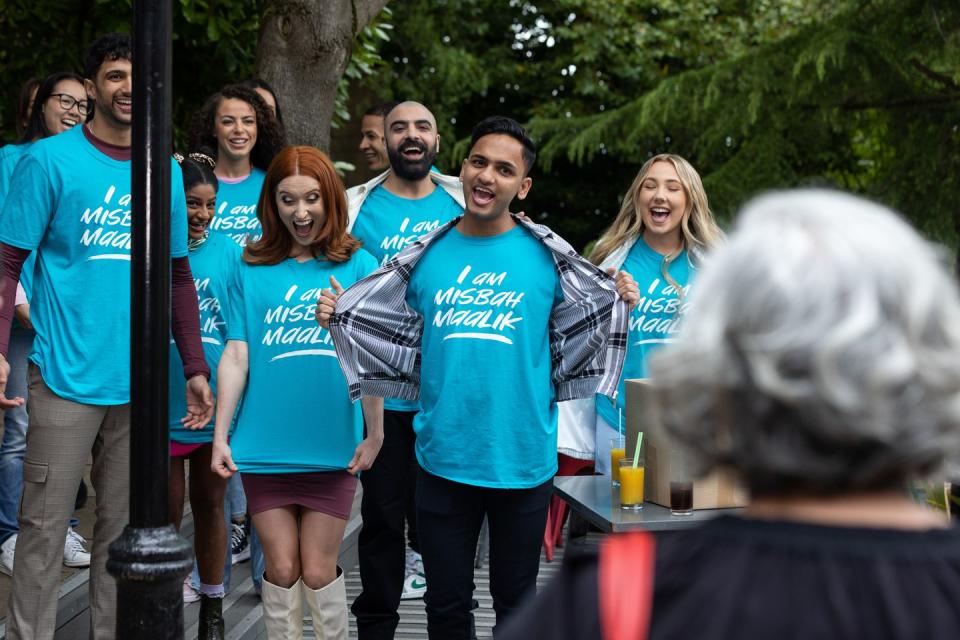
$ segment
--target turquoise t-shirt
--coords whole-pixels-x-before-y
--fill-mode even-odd
[[[463,208],[442,188],[437,186],[430,195],[419,199],[410,199],[395,195],[379,184],[368,195],[362,205],[351,232],[378,261],[382,265],[421,236],[435,229],[462,214]],[[388,410],[413,412],[419,408],[419,402],[399,399],[384,399],[384,408]]]
[[[114,160],[97,150],[84,136],[81,125],[66,132],[35,142],[19,162],[0,216],[0,242],[37,253],[30,313],[37,334],[30,359],[39,366],[46,384],[60,397],[86,404],[113,405],[129,403],[130,359],[130,290],[131,162]],[[186,205],[180,168],[171,158],[171,256],[187,256]]]
[[[467,237],[454,228],[433,242],[414,269],[408,288],[407,303],[424,317],[420,394],[421,409],[414,419],[417,459],[427,472],[459,483],[494,488],[530,488],[549,480],[557,470],[557,414],[552,376],[549,321],[555,303],[562,299],[559,277],[549,249],[520,226],[494,237]]]
[[[229,235],[241,248],[249,241],[259,239],[262,233],[261,225],[257,217],[257,207],[261,191],[265,178],[265,172],[255,167],[249,175],[240,182],[229,182],[221,178],[218,189],[216,214],[210,223],[209,227],[212,232]]]
[[[273,266],[253,266],[242,262],[228,299],[227,339],[247,342],[249,358],[249,374],[244,396],[239,408],[231,445],[233,458],[241,473],[297,473],[345,469],[362,439],[363,423],[361,402],[350,402],[346,380],[339,365],[330,333],[315,322],[315,303],[333,275],[346,288],[376,269],[376,260],[362,249],[343,264],[320,259],[300,263],[291,258]]]
[[[684,294],[681,299],[673,285],[663,276],[662,269],[663,256],[651,249],[641,236],[633,245],[621,269],[631,274],[637,283],[641,298],[631,312],[629,324],[628,343],[624,365],[618,385],[618,397],[616,406],[605,396],[597,395],[595,399],[598,414],[613,428],[623,427],[619,412],[623,411],[625,421],[625,379],[647,378],[646,361],[648,354],[662,344],[673,341],[680,319],[686,310],[690,281],[695,271],[685,250],[672,261],[668,269],[671,278],[683,288]]]
[[[20,144],[8,144],[0,149],[0,211],[2,209],[10,187],[14,170],[22,157],[32,144],[31,142]],[[19,280],[29,300],[32,296],[33,271],[35,267],[35,252],[31,252],[29,256],[25,261],[22,268]]]
[[[234,273],[239,268],[242,249],[225,236],[218,234],[210,234],[205,242],[189,254],[190,265],[197,291],[200,316],[201,339],[206,361],[211,371],[210,386],[215,398],[217,368],[227,340],[226,315],[229,288],[235,281]],[[169,373],[169,430],[171,439],[179,443],[192,444],[213,442],[213,423],[200,430],[191,430],[183,427],[180,420],[186,413],[185,384],[182,359],[175,344],[171,339]]]

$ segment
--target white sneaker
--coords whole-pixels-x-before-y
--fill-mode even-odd
[[[401,600],[419,599],[423,597],[426,591],[426,582],[423,569],[422,558],[420,554],[407,548],[406,557],[406,570],[402,593],[401,594]]]
[[[200,594],[191,586],[191,577],[187,576],[183,583],[182,591],[184,604],[194,603],[200,600]]]
[[[84,547],[85,541],[83,537],[75,531],[72,527],[68,527],[64,545],[63,564],[68,567],[79,568],[87,567],[90,565],[91,555]]]
[[[423,574],[415,573],[405,578],[403,588],[401,595],[401,600],[409,600],[422,598],[426,592],[427,584]]]
[[[12,534],[0,547],[0,572],[12,576],[15,550],[16,543],[18,534]]]

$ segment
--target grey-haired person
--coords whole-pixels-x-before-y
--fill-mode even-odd
[[[715,518],[699,528],[656,539],[652,563],[629,567],[633,581],[652,580],[652,595],[629,606],[653,608],[644,637],[750,638],[955,638],[960,620],[960,535],[943,516],[910,497],[909,486],[916,479],[934,476],[960,449],[960,297],[938,251],[888,208],[840,192],[806,190],[765,195],[748,205],[728,243],[708,256],[678,340],[652,356],[649,369],[664,426],[702,473],[722,466],[736,471],[751,493],[751,503],[740,515]],[[518,614],[501,639],[600,638],[604,613],[619,605],[614,596],[597,597],[610,556],[605,552],[572,560],[536,602]]]

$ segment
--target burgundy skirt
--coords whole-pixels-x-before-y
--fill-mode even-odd
[[[170,443],[170,457],[185,457],[190,455],[195,451],[201,448],[201,447],[210,445],[212,443],[202,443],[192,444],[182,443],[171,440]]]
[[[293,505],[298,505],[310,510],[324,513],[345,520],[349,519],[358,479],[346,470],[327,472],[274,474],[241,473],[241,477],[247,500],[248,511],[251,515],[272,509]]]

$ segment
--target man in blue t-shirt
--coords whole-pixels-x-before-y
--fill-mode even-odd
[[[95,104],[95,117],[87,124],[34,143],[16,167],[0,216],[0,251],[6,270],[0,282],[0,409],[21,405],[24,399],[5,395],[9,366],[5,357],[16,284],[24,259],[33,251],[36,257],[30,315],[37,334],[29,364],[29,434],[24,463],[24,488],[19,519],[20,526],[7,619],[8,639],[52,640],[56,625],[56,610],[63,542],[77,487],[92,452],[92,480],[98,498],[90,572],[91,637],[98,640],[116,637],[116,582],[106,571],[107,549],[129,520],[130,376],[130,226],[132,222],[130,152],[132,113],[131,47],[128,35],[109,34],[92,43],[86,57],[86,90]],[[187,408],[184,426],[199,428],[208,422],[214,409],[200,337],[198,301],[187,257],[186,207],[181,172],[171,158],[171,228],[173,332],[185,367]]]
[[[420,408],[414,420],[418,473],[416,516],[428,586],[425,598],[430,639],[459,640],[469,639],[474,553],[484,517],[489,521],[491,589],[498,626],[534,591],[552,483],[557,467],[557,400],[584,397],[598,391],[612,397],[622,365],[627,324],[627,307],[640,297],[631,276],[621,271],[615,281],[582,258],[551,230],[509,213],[511,200],[525,198],[533,183],[528,174],[535,160],[535,146],[518,122],[493,116],[474,127],[471,150],[459,173],[466,202],[465,214],[410,246],[385,267],[340,295],[325,291],[318,304],[317,318],[321,325],[328,321],[341,363],[354,394],[377,392],[419,398]]]
[[[385,116],[399,103],[390,101],[373,105],[364,112],[361,121],[361,141],[357,148],[362,154],[371,172],[381,173],[391,167],[386,150],[384,122]]]
[[[351,608],[357,618],[359,640],[392,639],[399,621],[398,608],[400,599],[421,597],[427,591],[420,558],[414,505],[417,465],[414,455],[414,417],[418,408],[418,402],[387,398],[384,404],[384,444],[372,468],[361,475],[363,490],[361,508],[363,525],[358,542],[359,567],[363,589]],[[348,198],[352,233],[382,265],[419,237],[460,215],[463,210],[463,192],[457,177],[430,172],[440,146],[435,117],[427,108],[414,101],[395,105],[384,117],[386,152],[390,165],[387,171],[364,185],[349,189]],[[405,554],[404,522],[411,551]]]

